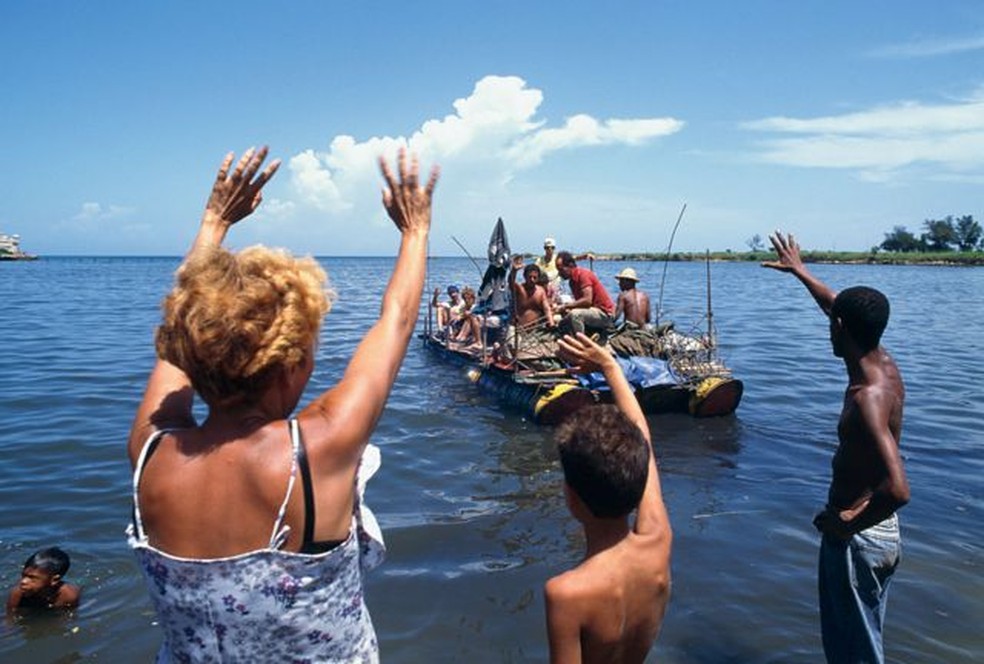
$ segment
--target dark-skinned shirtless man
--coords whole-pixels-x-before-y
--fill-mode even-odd
[[[619,284],[620,292],[617,297],[615,313],[613,317],[616,321],[623,315],[625,322],[630,322],[642,328],[649,324],[651,319],[650,308],[650,303],[648,295],[636,287],[639,280],[634,268],[625,268],[615,277]]]
[[[770,238],[779,260],[765,262],[762,266],[793,274],[802,282],[829,319],[831,343],[834,355],[843,358],[849,378],[837,431],[839,441],[832,463],[832,476],[826,506],[812,521],[822,535],[819,563],[819,587],[823,646],[828,663],[884,662],[882,635],[888,587],[902,552],[896,511],[909,502],[909,488],[899,448],[903,415],[904,385],[895,362],[879,343],[889,315],[889,303],[882,293],[860,285],[837,293],[813,276],[802,263],[799,248],[791,234],[785,237],[778,232]]]

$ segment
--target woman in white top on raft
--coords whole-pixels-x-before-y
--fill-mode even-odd
[[[383,204],[401,235],[399,254],[384,295],[380,316],[357,348],[340,382],[291,418],[312,373],[322,319],[331,306],[325,273],[312,258],[294,258],[286,252],[257,246],[233,254],[220,246],[229,228],[253,212],[261,202],[261,189],[277,170],[279,160],[260,171],[268,149],[248,150],[234,166],[231,152],[222,163],[192,248],[177,273],[174,287],[163,303],[163,321],[156,333],[157,359],[129,437],[128,454],[134,469],[134,513],[129,535],[165,635],[157,661],[379,661],[376,637],[363,599],[362,574],[382,560],[382,543],[377,524],[360,499],[366,478],[379,466],[379,451],[368,443],[397,374],[416,323],[424,279],[432,196],[438,175],[436,167],[425,184],[419,183],[417,162],[400,150],[397,175],[380,159],[384,182]],[[195,392],[208,406],[207,419],[197,424],[191,411]]]

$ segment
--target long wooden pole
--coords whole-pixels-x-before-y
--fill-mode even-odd
[[[712,309],[711,286],[710,261],[709,248],[706,251],[706,280],[707,302],[708,339],[709,348],[713,349],[716,345],[715,336],[713,326],[713,314]]]
[[[481,279],[483,275],[483,270],[478,262],[468,251],[458,239],[452,234],[451,238],[459,247],[471,261],[477,270]]]
[[[662,305],[664,288],[670,254],[672,249],[673,242],[678,228],[682,220],[687,204],[684,203],[672,231],[668,245],[664,262],[664,266],[660,284],[658,303],[656,314],[656,325],[659,325],[663,309]]]
[[[425,294],[427,298],[427,308],[428,312],[427,321],[425,327],[425,334],[427,339],[430,339],[433,333],[433,310],[432,279],[433,273],[431,268],[430,240],[428,237],[427,246],[427,261],[426,265],[427,269],[427,290]]]

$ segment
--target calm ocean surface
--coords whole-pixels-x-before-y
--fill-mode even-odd
[[[684,416],[650,417],[675,536],[673,597],[651,661],[697,664],[822,661],[815,583],[818,537],[810,521],[824,499],[845,377],[842,363],[830,354],[825,320],[796,279],[749,264],[714,264],[714,319],[725,358],[745,384],[745,398],[734,417],[700,421]],[[15,583],[24,559],[37,548],[58,543],[74,557],[69,579],[84,586],[83,603],[73,619],[0,626],[0,662],[151,661],[161,639],[145,590],[123,536],[130,502],[130,473],[123,445],[152,360],[152,331],[177,258],[52,258],[35,262],[0,264],[0,576],[5,591]],[[387,539],[389,558],[368,580],[368,601],[386,662],[527,662],[547,659],[541,586],[548,577],[577,563],[582,551],[580,532],[565,510],[550,430],[536,427],[484,397],[456,368],[443,364],[414,341],[373,441],[383,449],[383,465],[367,492]],[[884,342],[901,367],[908,389],[903,445],[913,500],[901,513],[905,553],[889,599],[885,649],[891,662],[984,662],[984,448],[984,381],[980,380],[984,343],[984,272],[982,268],[815,266],[814,272],[836,289],[862,282],[885,291],[894,309]],[[310,396],[334,383],[376,311],[391,259],[323,258],[340,298],[325,325]],[[663,307],[683,330],[703,315],[704,265],[670,264]],[[433,259],[430,288],[452,281],[475,284],[478,275],[467,259]],[[646,290],[657,298],[662,264],[636,264]],[[607,286],[626,263],[594,264]]]

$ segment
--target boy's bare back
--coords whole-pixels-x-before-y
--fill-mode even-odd
[[[669,595],[669,538],[632,534],[612,547],[589,558],[576,568],[551,579],[546,586],[547,613],[558,623],[559,632],[578,633],[578,655],[569,649],[552,660],[559,662],[581,661],[587,663],[643,662],[649,652],[659,632]],[[551,652],[554,653],[554,642],[551,638]]]

